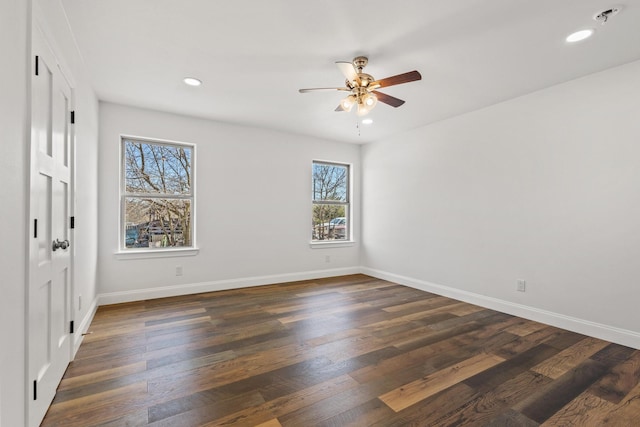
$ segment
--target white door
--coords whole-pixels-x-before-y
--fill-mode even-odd
[[[31,142],[30,209],[31,231],[29,249],[28,334],[29,408],[29,427],[39,425],[55,395],[57,387],[70,361],[71,355],[71,252],[69,248],[71,236],[70,224],[72,160],[71,151],[71,90],[58,66],[54,56],[36,28],[33,32],[33,56],[31,114]]]

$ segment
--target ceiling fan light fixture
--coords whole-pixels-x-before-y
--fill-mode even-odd
[[[350,112],[353,107],[356,103],[356,98],[354,95],[350,95],[346,97],[339,103],[344,111]]]
[[[361,102],[357,104],[357,110],[356,112],[357,116],[364,116],[370,112],[371,108],[367,106],[362,102]]]
[[[371,109],[376,105],[378,100],[376,95],[372,93],[368,93],[363,96],[363,103],[370,109]]]
[[[327,90],[336,91],[347,91],[349,95],[342,99],[334,111],[339,112],[350,112],[356,105],[356,112],[358,116],[363,116],[367,114],[376,106],[379,101],[392,107],[397,108],[404,104],[403,100],[394,97],[381,92],[377,92],[377,89],[421,80],[422,75],[416,70],[392,76],[377,80],[372,76],[363,72],[363,68],[367,65],[368,61],[367,57],[360,56],[355,58],[351,62],[341,61],[337,61],[336,64],[346,79],[344,87],[318,88],[313,88],[299,89],[299,93],[305,93],[313,91]]]

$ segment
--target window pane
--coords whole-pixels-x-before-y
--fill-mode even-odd
[[[167,145],[125,140],[124,144],[125,156],[125,192],[130,193],[156,193],[163,194],[188,195],[191,191],[191,177],[192,149],[188,147]]]
[[[154,248],[191,246],[192,235],[191,224],[191,201],[182,199],[157,199],[125,198],[125,248]]]
[[[313,201],[335,201],[348,202],[348,166],[322,163],[317,163],[313,162]]]
[[[312,233],[312,240],[346,240],[348,236],[348,221],[346,215],[346,205],[313,204],[313,210]]]

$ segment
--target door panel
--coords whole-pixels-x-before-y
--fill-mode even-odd
[[[29,374],[32,390],[29,408],[29,426],[38,426],[54,396],[60,380],[70,361],[71,353],[70,317],[71,313],[71,252],[69,248],[55,247],[53,241],[70,241],[69,217],[71,198],[71,166],[70,162],[71,142],[70,110],[71,106],[71,90],[58,67],[54,56],[36,29],[33,38],[33,53],[37,58],[38,75],[32,74],[31,175],[31,186],[30,211],[33,230],[29,247],[28,336]]]

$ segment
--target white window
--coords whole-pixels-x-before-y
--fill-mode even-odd
[[[314,161],[312,173],[313,196],[312,223],[312,241],[343,240],[350,240],[350,165],[343,164]]]
[[[121,215],[121,246],[122,250],[135,249],[194,248],[194,223],[193,219],[194,201],[194,145],[164,142],[122,137]]]

